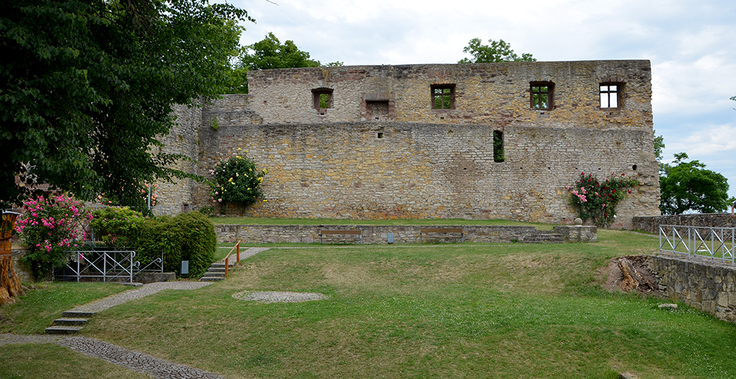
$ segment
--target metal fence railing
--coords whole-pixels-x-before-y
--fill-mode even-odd
[[[123,281],[133,282],[134,276],[141,272],[163,272],[164,268],[164,252],[162,251],[161,256],[153,260],[143,267],[140,261],[136,259],[136,252],[131,250],[80,250],[71,252],[64,270],[56,275],[57,278],[63,280],[76,279],[78,282],[84,279],[93,280],[102,280],[103,282],[124,280]]]
[[[697,256],[709,258],[713,261],[718,260],[735,264],[736,228],[730,227],[711,227],[693,226],[659,225],[659,254],[670,253],[675,257],[686,257],[691,259]]]

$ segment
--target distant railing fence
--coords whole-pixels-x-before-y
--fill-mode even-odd
[[[730,227],[711,227],[693,226],[659,225],[659,254],[671,253],[673,257],[682,257],[687,256],[687,259],[691,259],[696,256],[706,257],[711,259],[711,261],[719,260],[723,262],[730,262],[732,266],[735,264],[736,228]]]
[[[59,279],[64,280],[76,279],[78,282],[84,279],[91,280],[102,280],[103,282],[124,280],[123,281],[133,282],[133,278],[140,272],[163,272],[164,268],[164,251],[161,252],[161,256],[142,267],[141,262],[136,259],[136,252],[131,250],[80,250],[71,252],[65,268],[55,276]]]

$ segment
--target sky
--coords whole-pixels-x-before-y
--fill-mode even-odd
[[[462,50],[472,38],[505,40],[517,54],[530,53],[539,61],[646,59],[651,60],[653,95],[652,102],[655,134],[665,137],[664,162],[672,162],[674,153],[685,152],[690,158],[727,177],[730,185],[729,194],[736,197],[736,103],[729,99],[736,94],[736,0],[527,0],[523,1],[469,0],[440,1],[432,0],[362,0],[227,0],[232,4],[247,11],[256,23],[246,23],[240,44],[249,45],[261,40],[271,31],[282,42],[292,39],[299,49],[310,53],[310,57],[325,63],[339,61],[347,65],[360,65],[454,63],[467,56]]]

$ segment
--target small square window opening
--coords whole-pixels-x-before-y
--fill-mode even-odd
[[[454,97],[455,93],[454,89],[454,85],[437,85],[431,87],[432,93],[432,109],[454,109]]]
[[[600,108],[619,108],[619,97],[620,85],[614,84],[600,84]]]
[[[548,110],[552,109],[553,93],[554,85],[551,83],[531,83],[531,108],[539,110]]]
[[[333,89],[322,88],[320,89],[316,89],[312,90],[313,94],[313,105],[316,110],[332,108],[333,106]]]

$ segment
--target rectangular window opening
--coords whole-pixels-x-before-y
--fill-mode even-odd
[[[620,96],[621,84],[600,84],[600,109],[614,109],[620,107]]]
[[[531,83],[530,91],[531,95],[530,102],[531,100],[531,108],[539,110],[548,110],[552,109],[553,105],[553,97],[554,83]]]
[[[313,107],[319,111],[333,107],[333,90],[328,88],[321,88],[312,90],[313,96]]]
[[[493,150],[494,162],[504,162],[505,160],[504,149],[503,132],[497,130],[493,132]]]
[[[431,87],[432,99],[432,109],[454,109],[455,105],[455,85],[434,85]]]

